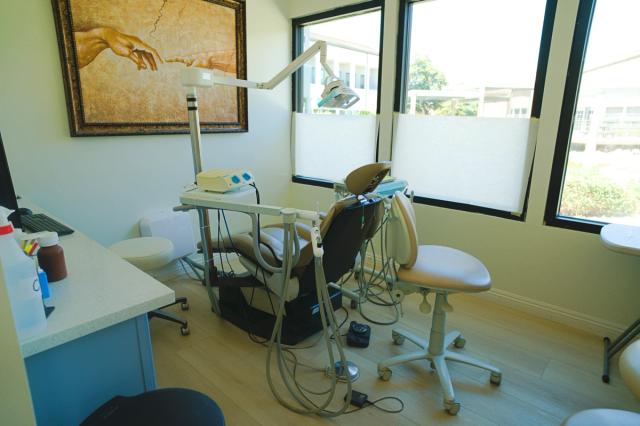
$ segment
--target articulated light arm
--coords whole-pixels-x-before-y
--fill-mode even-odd
[[[327,46],[325,41],[318,41],[309,48],[283,69],[274,77],[267,82],[260,83],[218,75],[215,74],[212,70],[200,68],[189,68],[183,71],[182,78],[182,84],[195,92],[195,87],[211,87],[218,85],[257,89],[264,89],[269,90],[273,89],[317,54],[320,53],[320,63],[330,78],[334,81],[338,79],[331,68],[326,62],[327,52]]]
[[[318,106],[323,107],[347,109],[359,100],[357,94],[347,87],[336,76],[327,62],[327,45],[325,41],[318,41],[283,69],[273,78],[269,82],[259,83],[215,74],[212,70],[200,68],[188,68],[183,71],[181,78],[182,85],[186,87],[188,112],[195,176],[202,171],[201,156],[201,139],[198,109],[197,88],[210,88],[216,85],[220,85],[256,89],[264,89],[269,90],[274,88],[317,54],[320,53],[320,62],[328,77],[325,88]]]
[[[268,82],[259,84],[257,88],[264,89],[273,89],[290,75],[296,71],[319,52],[320,54],[320,63],[331,79],[338,79],[333,72],[331,68],[326,62],[327,54],[327,45],[325,41],[317,41],[308,49],[287,66]]]

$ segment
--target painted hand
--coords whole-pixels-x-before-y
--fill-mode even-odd
[[[83,32],[74,32],[78,63],[80,69],[93,61],[104,49],[109,48],[117,55],[128,59],[135,63],[138,70],[150,69],[154,71],[158,70],[158,62],[163,63],[164,61],[157,50],[140,39],[136,36],[122,33],[110,27],[102,27]]]
[[[188,67],[192,66],[196,67],[212,69],[216,69],[221,71],[236,74],[236,59],[235,50],[226,50],[228,51],[207,52],[182,56],[167,57],[166,62],[182,63]]]

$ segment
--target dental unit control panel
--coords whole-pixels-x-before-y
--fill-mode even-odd
[[[244,187],[253,183],[254,179],[252,173],[246,170],[220,169],[211,169],[197,174],[196,181],[199,188],[206,191],[219,193],[223,193]]]

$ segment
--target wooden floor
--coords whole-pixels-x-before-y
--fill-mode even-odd
[[[463,405],[457,416],[451,416],[442,410],[442,395],[437,377],[425,360],[394,367],[392,380],[384,382],[377,378],[376,365],[378,361],[399,353],[416,349],[410,342],[395,347],[391,342],[391,327],[372,326],[371,346],[366,349],[348,348],[348,357],[361,367],[361,378],[354,383],[354,389],[368,394],[370,399],[393,395],[405,401],[405,410],[399,414],[387,414],[372,407],[333,419],[298,415],[280,406],[269,390],[265,377],[265,348],[250,341],[246,333],[212,314],[203,286],[183,276],[175,275],[165,280],[180,296],[188,296],[191,309],[187,312],[171,309],[189,320],[192,334],[184,338],[175,324],[156,319],[151,322],[152,338],[159,387],[186,387],[196,389],[212,397],[222,408],[228,425],[302,425],[328,424],[351,425],[425,425],[429,424],[502,425],[558,425],[564,417],[582,409],[600,407],[640,410],[640,404],[625,387],[614,365],[610,386],[600,381],[602,350],[601,339],[546,320],[528,316],[472,296],[458,295],[449,298],[455,310],[448,318],[449,329],[461,330],[468,341],[462,352],[495,363],[503,372],[502,386],[489,385],[489,373],[467,366],[449,363],[457,399]],[[431,318],[418,312],[419,297],[408,297],[404,302],[404,314],[400,321],[400,326],[426,336]],[[326,355],[320,356],[322,346],[318,344],[314,349],[296,351],[299,358],[307,364],[322,368],[327,364]],[[391,317],[389,310],[367,304],[364,313],[381,320]],[[321,372],[302,374],[312,378],[311,385],[326,385],[328,381]],[[349,310],[349,319],[361,319],[356,311]],[[339,319],[345,314],[338,312]]]

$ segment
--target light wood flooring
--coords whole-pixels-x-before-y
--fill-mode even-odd
[[[640,411],[640,404],[624,386],[614,361],[611,385],[601,383],[602,342],[600,338],[550,321],[526,315],[472,296],[456,295],[449,299],[455,310],[448,316],[448,328],[460,330],[468,341],[464,353],[492,362],[503,370],[503,379],[500,388],[489,384],[489,374],[476,368],[449,363],[457,399],[463,405],[457,416],[450,416],[442,409],[442,395],[437,377],[425,360],[393,367],[393,376],[389,382],[378,380],[376,366],[378,361],[399,353],[416,349],[409,341],[399,347],[391,344],[391,327],[373,325],[371,345],[366,349],[348,348],[348,357],[361,367],[361,378],[354,383],[354,389],[368,394],[370,399],[393,395],[405,401],[405,410],[399,414],[388,414],[371,407],[358,412],[331,419],[296,414],[279,405],[269,390],[265,376],[265,348],[249,340],[246,333],[212,313],[203,286],[181,274],[163,280],[181,296],[188,296],[191,309],[187,312],[171,308],[189,320],[192,335],[181,337],[178,325],[156,319],[151,321],[152,340],[159,387],[186,387],[198,390],[212,397],[222,408],[228,425],[308,425],[325,424],[348,425],[429,425],[433,424],[468,425],[557,425],[567,416],[582,409],[598,407],[617,408]],[[415,295],[405,298],[400,326],[426,336],[431,317],[421,314],[418,309],[420,298]],[[315,348],[295,352],[302,361],[320,368],[328,364],[319,343]],[[364,313],[381,320],[391,318],[389,309],[366,304]],[[308,372],[302,377],[317,386],[326,385],[328,381],[321,372]],[[361,320],[356,310],[349,310],[349,319]],[[345,313],[337,312],[338,317],[343,318]]]

